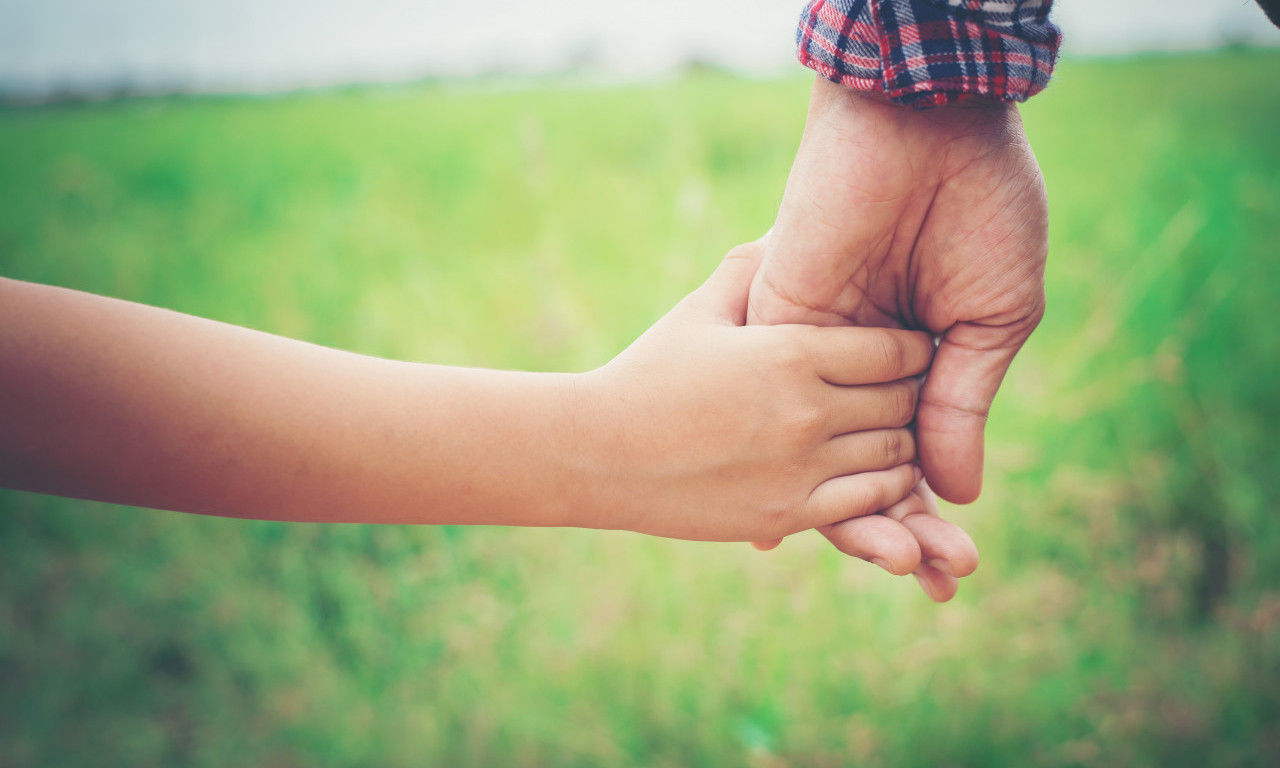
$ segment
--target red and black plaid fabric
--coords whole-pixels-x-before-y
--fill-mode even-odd
[[[927,108],[976,94],[1008,101],[1023,101],[1046,87],[1056,59],[1061,33],[1047,18],[1053,0],[810,0],[802,15],[797,33],[797,55],[800,61],[825,77],[853,89],[881,91],[895,102],[917,108]]]

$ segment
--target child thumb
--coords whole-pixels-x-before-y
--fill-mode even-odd
[[[758,242],[750,242],[731,249],[709,278],[693,293],[684,302],[687,311],[706,319],[714,319],[740,326],[746,323],[748,297],[752,281],[763,257],[764,247]]]

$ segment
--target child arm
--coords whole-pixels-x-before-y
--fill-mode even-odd
[[[932,347],[924,335],[878,329],[744,328],[746,292],[756,261],[740,253],[611,364],[586,374],[543,374],[419,365],[360,356],[151,307],[57,288],[0,279],[0,486],[201,514],[302,521],[535,525],[623,528],[682,538],[740,540],[782,535],[885,508],[906,494],[915,481],[914,444],[907,430],[918,387],[905,379],[926,369]]]

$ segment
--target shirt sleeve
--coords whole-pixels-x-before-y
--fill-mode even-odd
[[[1062,33],[1048,18],[1052,0],[810,0],[801,16],[797,32],[797,56],[800,62],[828,79],[852,89],[881,92],[897,103],[916,108],[926,108],[952,102],[968,96],[983,96],[1008,101],[1024,101],[1047,86],[1056,60]]]

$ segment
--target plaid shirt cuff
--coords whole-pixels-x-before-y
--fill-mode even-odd
[[[916,108],[928,108],[976,95],[1008,101],[1024,101],[1047,86],[1056,58],[1062,33],[1047,19],[1053,0],[811,0],[802,14],[797,32],[797,58],[828,79],[852,89],[881,92],[897,103]]]

